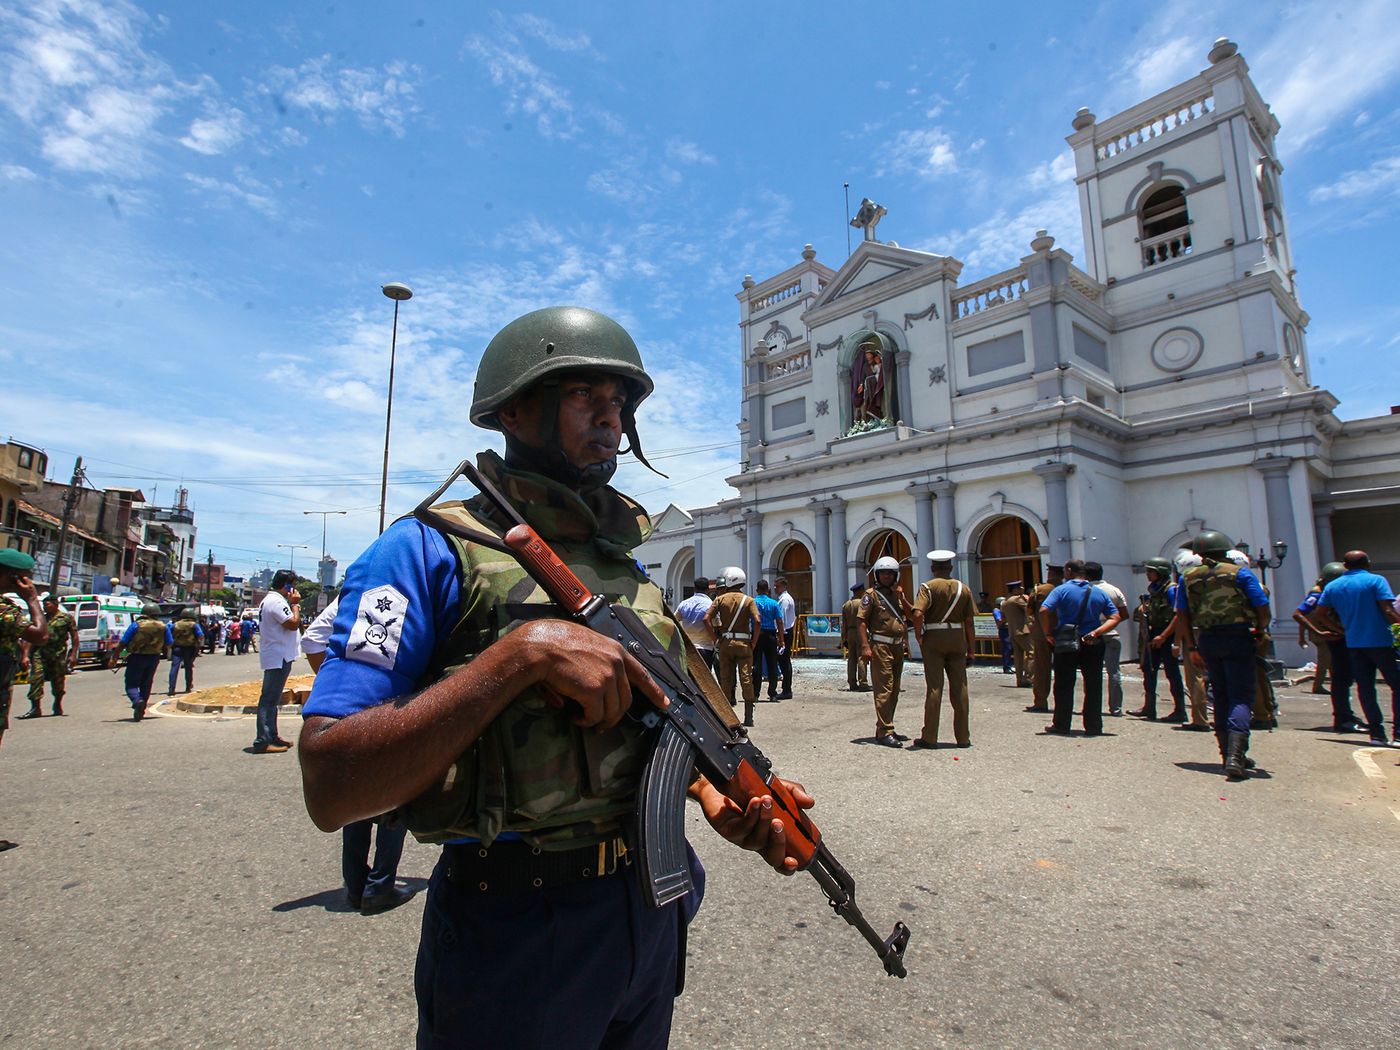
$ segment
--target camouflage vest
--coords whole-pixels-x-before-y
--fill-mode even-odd
[[[52,660],[63,657],[71,647],[71,638],[76,632],[75,622],[70,614],[61,610],[52,617],[48,618],[47,622],[49,629],[49,641],[37,648],[42,657]]]
[[[165,644],[165,623],[159,619],[142,617],[138,621],[138,627],[129,644],[130,653],[146,655],[163,653]]]
[[[622,833],[635,811],[637,783],[651,748],[640,727],[628,718],[605,734],[573,725],[571,712],[554,707],[538,688],[521,693],[488,727],[476,743],[451,766],[440,783],[399,810],[400,818],[421,842],[441,842],[473,837],[488,846],[502,833],[513,832],[538,849],[559,850],[594,844]],[[493,452],[478,458],[478,465],[588,588],[632,608],[681,662],[679,630],[665,612],[662,593],[646,577],[629,552],[650,533],[650,521],[642,507],[608,488],[585,497],[541,476],[509,471]],[[468,662],[495,641],[528,620],[558,616],[557,608],[514,559],[483,545],[448,536],[459,563],[460,619],[441,642],[421,685],[428,685]],[[439,504],[433,510],[470,528],[501,536],[508,526],[495,518],[484,499]]]
[[[197,645],[198,639],[196,632],[197,623],[187,618],[176,621],[172,626],[172,633],[174,645],[182,647],[193,647]]]
[[[14,660],[18,658],[21,635],[29,625],[29,617],[7,599],[0,597],[0,656]]]
[[[1157,585],[1149,585],[1147,596],[1147,613],[1148,625],[1151,631],[1159,634],[1169,626],[1175,614],[1169,594],[1169,585],[1162,583]]]
[[[1238,567],[1228,562],[1209,562],[1188,570],[1182,577],[1182,584],[1187,590],[1187,597],[1193,628],[1206,629],[1223,626],[1248,625],[1254,621],[1249,605],[1237,582]]]

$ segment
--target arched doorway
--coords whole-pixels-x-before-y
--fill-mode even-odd
[[[909,543],[901,533],[892,529],[879,530],[866,542],[863,553],[864,568],[868,570],[879,557],[888,556],[895,558],[900,564],[899,584],[903,587],[905,597],[912,602],[915,594],[913,567],[910,559],[911,549]]]
[[[980,579],[980,590],[986,591],[991,602],[1006,593],[1006,584],[1012,580],[1021,580],[1027,593],[1041,581],[1041,561],[1038,549],[1040,541],[1036,530],[1020,517],[1006,515],[995,520],[984,530],[978,544],[977,557]]]
[[[787,587],[793,598],[799,615],[815,611],[813,605],[813,570],[811,554],[803,544],[798,542],[791,542],[784,547],[780,553],[774,575],[775,579],[780,576],[786,579]]]
[[[696,568],[693,549],[685,549],[677,555],[667,576],[666,589],[666,599],[673,606],[692,595]]]

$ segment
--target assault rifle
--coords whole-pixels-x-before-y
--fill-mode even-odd
[[[570,619],[619,642],[647,671],[671,702],[664,711],[637,699],[628,714],[652,731],[654,746],[641,779],[635,832],[642,884],[652,907],[660,907],[692,891],[684,834],[684,804],[696,769],[742,809],[753,797],[771,796],[774,816],[783,822],[789,854],[818,881],[835,913],[860,931],[881,960],[888,975],[906,977],[903,957],[911,931],[899,921],[888,938],[882,938],[865,918],[855,902],[855,882],[822,842],[821,834],[795,800],[785,783],[774,776],[770,760],[749,740],[743,726],[729,724],[633,611],[590,592],[504,497],[469,461],[463,461],[450,478],[415,510],[414,517],[435,529],[512,555]],[[431,506],[464,475],[512,526],[501,537],[466,527],[433,511]]]

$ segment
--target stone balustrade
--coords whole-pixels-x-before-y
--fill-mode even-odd
[[[1096,156],[1098,160],[1105,161],[1187,124],[1205,117],[1215,109],[1213,95],[1207,94],[1182,103],[1166,113],[1162,113],[1136,125],[1097,145]]]
[[[1025,269],[1020,267],[986,278],[954,293],[952,298],[953,318],[959,319],[981,313],[1009,303],[1023,296],[1027,290],[1027,275]]]
[[[776,361],[766,363],[764,379],[769,381],[800,373],[811,371],[811,354],[809,350],[803,350]]]
[[[799,279],[787,286],[750,301],[750,313],[756,313],[768,307],[791,298],[799,294],[802,289],[802,283]]]
[[[1074,266],[1069,265],[1067,283],[1077,292],[1093,302],[1100,302],[1106,290],[1106,286],[1096,280],[1090,275]]]
[[[1192,250],[1192,241],[1189,227],[1183,227],[1159,236],[1141,241],[1140,246],[1143,253],[1143,264],[1145,268],[1190,255]]]

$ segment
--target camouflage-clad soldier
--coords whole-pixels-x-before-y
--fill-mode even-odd
[[[848,690],[853,691],[869,691],[869,661],[862,656],[859,635],[859,623],[861,607],[861,597],[866,589],[863,584],[854,584],[851,589],[852,597],[845,602],[842,608],[842,643],[846,651]]]
[[[21,644],[42,645],[48,640],[48,625],[30,575],[34,566],[34,558],[20,551],[6,548],[0,550],[0,743],[7,728],[13,674],[18,663]],[[17,594],[28,610],[28,615],[4,596],[11,592]],[[12,848],[17,844],[0,838],[0,852]]]
[[[878,558],[871,570],[874,583],[861,597],[861,611],[858,626],[862,658],[870,660],[876,718],[875,739],[886,746],[902,747],[900,735],[895,732],[893,721],[900,691],[907,638],[912,610],[897,581],[899,564],[893,557]]]
[[[42,603],[49,629],[49,640],[40,646],[25,646],[28,655],[22,652],[21,665],[27,664],[29,673],[28,697],[31,707],[20,719],[42,717],[41,703],[45,682],[49,684],[53,700],[53,716],[63,716],[62,702],[66,688],[66,676],[77,662],[79,649],[78,629],[74,617],[61,609],[56,597],[47,596]]]
[[[1052,643],[1044,633],[1038,613],[1045,600],[1064,580],[1062,566],[1048,564],[1046,568],[1047,581],[1036,586],[1028,597],[1027,609],[1029,618],[1032,647],[1032,704],[1026,707],[1026,711],[1049,712],[1049,699],[1052,685],[1053,653]]]
[[[678,976],[680,931],[698,903],[689,897],[660,908],[649,907],[627,847],[651,736],[627,713],[633,701],[664,706],[664,694],[622,645],[566,619],[516,561],[462,532],[502,534],[509,524],[484,498],[445,503],[393,524],[348,570],[327,652],[307,705],[299,749],[307,807],[317,826],[329,831],[397,808],[417,839],[445,844],[429,887],[416,976],[419,1046],[556,1047],[565,1017],[572,1046],[665,1046]],[[630,553],[651,530],[646,510],[609,486],[622,442],[644,463],[634,413],[653,386],[631,337],[615,322],[588,309],[559,307],[529,313],[501,329],[482,354],[470,419],[505,434],[505,457],[484,453],[478,466],[587,587],[633,609],[661,643],[678,654],[686,636]],[[786,872],[797,869],[764,795],[742,810],[700,776],[689,789],[714,829]],[[803,807],[813,799],[795,785]]]
[[[1031,687],[1034,673],[1034,658],[1028,596],[1024,594],[1022,580],[1013,580],[1007,583],[1008,594],[1001,606],[1003,621],[1008,629],[1013,650],[1013,662],[1017,687]]]
[[[188,608],[171,625],[172,646],[167,695],[174,695],[180,668],[184,666],[185,692],[190,693],[193,687],[195,661],[198,656],[205,633],[200,624],[197,609]]]

